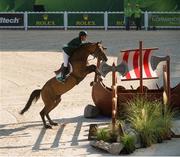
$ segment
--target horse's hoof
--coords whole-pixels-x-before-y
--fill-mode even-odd
[[[64,127],[66,126],[66,123],[62,123],[61,126]]]
[[[52,126],[48,125],[43,126],[47,129],[52,129]]]
[[[49,123],[54,126],[58,126],[58,123],[54,122],[51,122],[53,123]]]

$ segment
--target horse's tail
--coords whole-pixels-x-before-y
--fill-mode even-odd
[[[35,102],[37,102],[38,98],[39,100],[41,89],[36,89],[38,90],[34,90],[31,94],[27,103],[23,109],[21,110],[20,114],[22,114],[28,110],[32,104],[33,100]]]

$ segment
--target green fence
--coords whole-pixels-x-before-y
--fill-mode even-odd
[[[23,12],[18,12],[20,13],[13,12],[11,13],[7,12],[3,12],[1,13],[0,14],[0,28],[25,28],[26,31],[29,28],[62,28],[66,30],[70,28],[81,28],[85,29],[90,28],[92,29],[97,28],[106,29],[104,30],[112,29],[116,28],[123,29],[125,28],[124,23],[124,13],[122,12]],[[142,28],[146,28],[146,31],[149,27],[150,29],[155,27],[160,28],[180,29],[180,12],[142,12],[141,18],[141,22]],[[134,28],[135,24],[133,18],[131,20],[131,28]]]

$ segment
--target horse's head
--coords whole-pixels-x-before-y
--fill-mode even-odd
[[[95,48],[94,51],[91,51],[91,55],[92,55],[97,58],[103,61],[107,61],[108,59],[105,53],[105,50],[108,48],[103,47],[101,43],[102,42],[98,42],[94,44]]]
[[[100,60],[105,61],[107,61],[108,60],[106,55],[105,52],[105,50],[108,48],[103,47],[101,43],[102,42],[93,43],[89,42],[89,43],[82,44],[80,48],[82,49],[86,49],[86,54],[91,55],[92,55]]]

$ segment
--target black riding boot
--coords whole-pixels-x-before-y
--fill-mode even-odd
[[[66,77],[66,76],[68,73],[68,67],[63,67],[61,77],[62,81],[65,81]]]

